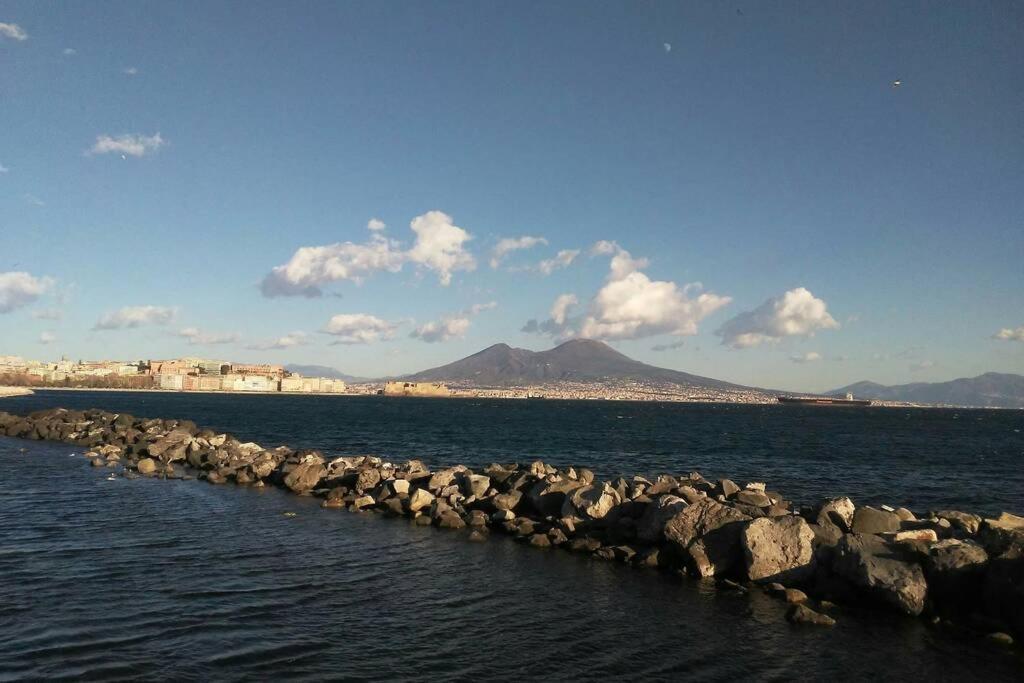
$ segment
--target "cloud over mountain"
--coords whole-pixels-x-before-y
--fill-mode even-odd
[[[430,343],[444,342],[452,339],[464,337],[471,324],[471,318],[486,310],[490,310],[496,307],[497,303],[493,301],[480,304],[475,304],[469,308],[458,313],[445,316],[436,321],[430,321],[416,327],[408,336]]]
[[[744,312],[725,322],[716,332],[722,339],[722,343],[737,349],[754,347],[764,343],[776,343],[787,337],[810,337],[820,330],[839,328],[839,324],[829,313],[825,302],[817,298],[806,288],[800,287],[788,291],[780,297],[770,298],[754,310]]]

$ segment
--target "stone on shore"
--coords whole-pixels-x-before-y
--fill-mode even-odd
[[[751,519],[742,513],[709,498],[705,498],[680,511],[665,524],[664,535],[667,542],[684,560],[692,572],[705,577],[725,573],[742,562],[741,536],[744,522]]]
[[[868,506],[864,506],[856,509],[851,526],[853,533],[860,534],[875,534],[896,532],[900,530],[901,519],[893,512],[878,509]]]
[[[978,533],[982,520],[979,515],[953,510],[941,510],[933,513],[933,517],[947,520],[955,529],[972,536]]]
[[[435,501],[435,496],[425,489],[416,489],[409,497],[408,509],[413,513],[418,512],[423,509],[430,506]]]
[[[156,462],[150,458],[143,458],[138,461],[136,467],[139,473],[144,474],[152,474],[156,469]]]
[[[754,581],[767,582],[798,583],[809,578],[814,570],[814,533],[803,517],[791,516],[755,519],[743,529],[741,539],[749,578]]]
[[[831,525],[843,532],[850,532],[856,509],[852,500],[848,497],[840,497],[827,500],[818,508],[817,523],[823,526]]]
[[[838,543],[833,560],[833,570],[838,576],[863,589],[881,601],[907,614],[917,616],[923,611],[927,592],[927,584],[921,566],[911,560],[908,554],[897,545],[872,534],[847,534]]]

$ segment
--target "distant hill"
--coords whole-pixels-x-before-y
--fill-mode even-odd
[[[496,344],[470,356],[449,364],[410,375],[404,378],[413,381],[427,381],[470,382],[479,386],[499,386],[557,381],[588,381],[614,379],[635,379],[689,386],[731,390],[742,390],[748,388],[718,380],[694,375],[679,371],[655,367],[632,359],[599,341],[578,339],[566,342],[550,350],[538,352],[512,347],[506,344]]]
[[[285,366],[286,371],[309,377],[323,377],[342,380],[353,383],[365,382],[372,381],[368,378],[359,377],[348,375],[328,366],[312,365],[290,364]]]
[[[859,398],[908,402],[924,404],[939,404],[961,406],[1024,408],[1024,376],[1014,374],[987,373],[971,378],[962,378],[940,383],[914,383],[890,386],[864,381],[831,391],[826,395],[844,395],[848,392]]]

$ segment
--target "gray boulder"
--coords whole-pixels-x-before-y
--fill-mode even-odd
[[[855,511],[851,528],[854,534],[869,534],[892,533],[900,530],[901,518],[893,512],[878,509],[868,506],[862,506]]]
[[[961,608],[970,608],[980,597],[980,592],[989,556],[982,547],[972,541],[964,541],[953,539],[946,539],[930,545],[924,567],[930,591],[937,603],[954,605]]]
[[[822,526],[833,526],[844,532],[850,532],[856,508],[852,500],[848,497],[839,497],[827,500],[819,507],[817,515],[817,523]]]
[[[1024,545],[1024,517],[1004,512],[997,518],[984,520],[981,525],[978,536],[980,542],[992,556],[1000,555],[1014,545]]]
[[[741,540],[749,579],[760,582],[800,582],[810,577],[814,569],[814,532],[803,518],[796,516],[754,519],[742,532]]]
[[[742,551],[740,538],[743,530],[743,523],[751,518],[738,511],[708,498],[704,498],[680,511],[665,523],[664,534],[666,541],[689,566],[691,571],[705,577],[725,573],[742,563]]]
[[[143,474],[152,474],[156,469],[156,462],[150,458],[141,458],[136,467],[139,472]]]
[[[650,504],[646,508],[636,527],[637,538],[642,541],[652,543],[661,541],[664,537],[665,523],[688,505],[683,499],[673,495],[661,495]]]
[[[847,534],[840,540],[833,554],[833,572],[857,587],[865,589],[868,594],[909,615],[919,615],[924,607],[927,590],[926,580],[921,566],[911,560],[910,556],[899,546],[872,534]]]
[[[284,485],[295,493],[305,493],[314,489],[326,474],[326,470],[322,457],[307,456],[305,460],[296,464],[284,477]]]

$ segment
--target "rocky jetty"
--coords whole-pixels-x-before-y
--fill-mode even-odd
[[[937,510],[921,514],[902,508],[858,506],[849,497],[827,499],[814,506],[795,506],[763,483],[707,479],[699,474],[624,477],[600,482],[588,468],[556,468],[541,461],[525,464],[492,464],[476,472],[462,465],[433,471],[418,459],[396,464],[371,456],[326,457],[318,451],[263,447],[180,420],[147,419],[95,410],[52,409],[21,416],[0,412],[0,436],[71,443],[86,450],[93,466],[123,470],[126,475],[168,478],[193,477],[217,485],[275,486],[322,499],[322,507],[364,512],[373,511],[445,529],[463,529],[469,540],[485,540],[491,532],[508,534],[535,548],[559,548],[599,558],[712,580],[733,589],[761,588],[790,605],[786,618],[795,624],[832,625],[838,610],[869,605],[986,634],[993,643],[1011,643],[1024,637],[1024,518],[1008,513],[989,519],[963,511]]]

